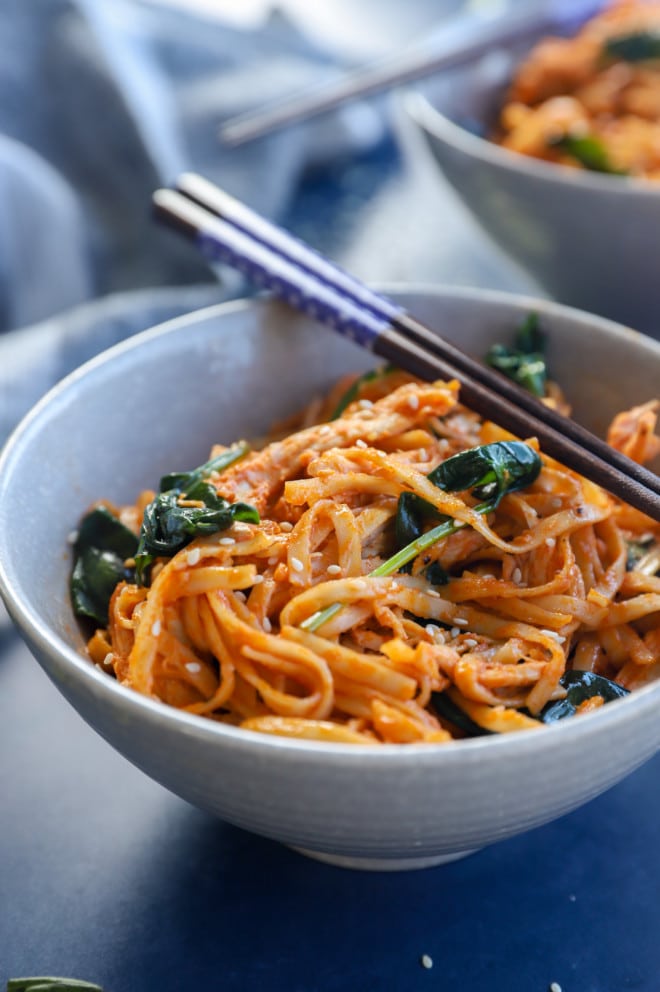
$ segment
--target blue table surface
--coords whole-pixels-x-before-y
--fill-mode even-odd
[[[413,873],[358,873],[330,867],[222,823],[178,799],[134,769],[87,726],[56,691],[13,631],[0,627],[0,988],[9,976],[55,973],[98,981],[110,992],[130,992],[205,989],[304,992],[355,992],[457,990],[464,992],[546,992],[554,981],[565,992],[660,992],[659,755],[602,797],[562,819],[448,865]],[[521,277],[484,242],[476,243],[474,229],[456,205],[447,204],[444,233],[453,231],[455,239],[423,244],[423,211],[409,195],[390,148],[382,161],[358,161],[319,185],[312,176],[291,215],[291,225],[304,234],[311,214],[326,210],[325,247],[367,277],[469,282],[528,289]],[[392,230],[399,232],[398,251],[393,251]],[[423,954],[432,960],[432,968],[422,966]]]

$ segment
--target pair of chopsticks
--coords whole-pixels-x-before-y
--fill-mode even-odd
[[[368,97],[380,92],[421,79],[439,71],[463,66],[501,48],[529,44],[535,39],[551,33],[571,33],[602,8],[604,0],[547,0],[540,7],[536,3],[531,11],[514,8],[505,14],[482,14],[459,18],[429,43],[416,46],[411,50],[349,73],[335,81],[293,96],[278,103],[228,120],[219,128],[219,137],[225,145],[238,146],[332,110],[351,101]]]
[[[202,177],[184,173],[177,182],[177,189],[157,189],[153,198],[157,218],[188,236],[207,258],[230,265],[295,308],[423,380],[459,379],[462,403],[519,437],[536,436],[544,452],[653,518],[660,521],[660,478],[621,454],[581,426],[547,406],[500,373],[480,363],[416,319],[391,300],[379,294],[282,229],[273,224]]]

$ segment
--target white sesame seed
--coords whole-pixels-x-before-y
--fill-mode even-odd
[[[454,624],[460,627],[464,627],[468,626],[469,622],[466,618],[458,617],[454,617]]]
[[[545,540],[545,543],[548,548],[554,548],[556,544],[556,540],[555,539],[550,537]]]
[[[562,989],[560,985],[556,982],[552,982],[549,987],[549,992],[562,992]]]
[[[495,575],[491,573],[484,573],[481,578],[488,579],[495,579]]]
[[[359,407],[362,409],[368,409],[372,407],[373,405],[372,401],[371,401],[367,399],[363,399],[359,400]]]
[[[326,435],[332,432],[332,427],[328,424],[323,424],[319,429],[319,435],[325,436]]]
[[[478,641],[474,639],[470,638],[466,638],[463,642],[464,647],[471,649],[478,645]]]
[[[112,664],[113,657],[113,653],[112,652],[108,652],[105,656],[103,660],[103,665],[108,666]]]
[[[219,539],[219,544],[227,546],[235,545],[236,542],[234,538],[230,537],[224,537]]]
[[[194,565],[198,563],[200,559],[201,555],[201,551],[199,547],[190,550],[187,554],[187,561],[189,565]]]
[[[407,401],[409,407],[413,410],[417,410],[419,406],[419,399],[417,395],[413,394],[413,395],[409,396]]]
[[[356,446],[361,449],[365,449],[368,447],[364,440],[360,439],[359,438],[356,442]]]
[[[520,584],[522,577],[522,573],[520,568],[516,567],[513,571],[511,577],[512,581],[516,584]]]
[[[257,574],[254,579],[253,581],[253,585],[259,585],[257,584],[263,583],[264,579],[263,575]]]
[[[327,569],[327,573],[331,575],[336,575],[341,574],[342,570],[338,564],[330,564]]]
[[[418,456],[420,460],[425,461],[427,460],[428,454],[426,448],[422,448],[418,450]]]
[[[433,966],[433,959],[427,954],[422,955],[420,960],[422,965],[425,969],[431,969]],[[561,992],[561,990],[558,991]]]
[[[241,591],[240,590],[236,590],[235,589],[234,594],[237,599],[243,603],[247,602],[246,601],[246,597],[245,594]]]
[[[459,636],[460,632],[461,632],[459,628],[460,627],[452,627],[450,631],[450,636],[454,639]]]
[[[195,674],[201,671],[201,665],[196,662],[189,662],[185,664],[186,669],[191,673]]]
[[[436,598],[441,598],[440,594],[437,590],[433,589],[430,589],[426,591],[426,592],[429,597]]]
[[[72,545],[75,544],[78,538],[79,534],[78,530],[71,530],[67,536],[67,542]]]
[[[268,558],[267,563],[272,566],[277,564],[279,559],[278,560],[278,556],[272,556]]]
[[[154,637],[158,637],[161,632],[161,622],[158,618],[153,624],[151,628],[151,633]]]
[[[271,622],[268,617],[264,617],[262,622],[263,630],[269,634],[272,630],[272,626]]]
[[[284,521],[280,523],[280,529],[285,532],[290,532],[293,528],[293,524],[288,521]]]
[[[354,581],[354,587],[358,589],[366,589],[368,586],[367,582],[361,579],[358,579]]]
[[[303,572],[304,566],[302,561],[296,557],[292,556],[290,560],[291,567],[297,572]]]
[[[238,521],[233,524],[233,528],[235,532],[242,533],[251,533],[251,529],[249,525],[241,521]]]
[[[390,583],[390,589],[393,590],[397,590],[399,589],[399,585],[398,581],[394,580]]]

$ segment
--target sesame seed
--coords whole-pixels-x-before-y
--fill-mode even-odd
[[[330,425],[326,424],[323,424],[319,429],[319,435],[325,436],[326,435],[332,432],[332,429]]]
[[[331,575],[336,575],[341,574],[342,570],[338,564],[330,564],[327,569],[327,573]]]
[[[67,536],[67,542],[72,545],[75,544],[78,538],[79,534],[78,530],[71,530]]]
[[[460,628],[455,626],[451,628],[450,633],[451,637],[454,639],[459,636],[460,632]]]
[[[395,590],[399,589],[399,585],[398,581],[394,580],[390,583],[390,588],[391,590]]]
[[[428,454],[426,448],[422,448],[418,450],[418,456],[420,460],[425,461],[427,460]]]
[[[458,626],[460,627],[464,627],[468,626],[469,622],[466,618],[459,617],[455,617],[454,619],[454,623]]]
[[[233,528],[235,532],[242,533],[251,533],[251,529],[249,525],[241,521],[238,521],[233,524]]]
[[[278,562],[278,556],[270,556],[267,561],[268,565],[276,565]]]
[[[196,662],[189,662],[185,664],[186,669],[191,673],[195,674],[201,671],[201,665]]]
[[[268,617],[264,617],[262,622],[263,630],[269,634],[272,630],[272,625]]]
[[[154,637],[158,637],[161,632],[161,622],[158,618],[153,624],[151,628],[151,633]]]
[[[433,589],[430,589],[426,591],[428,596],[432,597],[433,598],[441,598],[440,594],[437,590]]]
[[[356,445],[358,448],[365,449],[367,448],[367,445],[364,440],[360,439],[356,440]]]
[[[284,521],[280,523],[280,529],[285,532],[290,532],[293,528],[293,524],[287,521]]]
[[[244,603],[246,602],[246,598],[245,594],[241,591],[239,590],[235,590],[234,593],[235,597],[241,602]]]
[[[264,579],[263,575],[257,574],[254,579],[253,581],[253,585],[259,585],[257,584],[263,583]]]
[[[522,577],[522,573],[519,567],[515,567],[513,571],[511,577],[512,581],[516,584],[520,584]]]
[[[425,969],[431,969],[433,966],[433,959],[427,954],[422,955],[420,960],[422,965]],[[558,991],[561,992],[561,990]]]
[[[112,664],[113,657],[113,653],[112,652],[108,652],[105,656],[103,660],[103,665],[108,666]]]
[[[413,394],[413,395],[409,396],[407,401],[409,407],[413,410],[417,410],[419,407],[419,399],[417,395]]]
[[[187,561],[189,565],[194,565],[198,563],[200,559],[201,555],[201,551],[199,547],[190,550],[187,554]]]
[[[227,546],[235,545],[236,542],[234,538],[230,537],[224,537],[219,540],[219,544]]]
[[[495,575],[491,573],[484,573],[481,578],[488,579],[495,579]]]
[[[545,540],[545,543],[548,548],[554,548],[556,544],[556,540],[555,539],[550,537]]]
[[[560,985],[556,982],[552,982],[549,987],[549,992],[562,992],[562,989]]]
[[[475,647],[478,645],[478,641],[472,638],[466,638],[463,642],[464,647],[470,649]]]
[[[359,407],[362,409],[368,409],[372,407],[373,405],[372,401],[371,401],[367,399],[363,399],[359,400]]]
[[[303,572],[304,566],[302,561],[296,557],[292,556],[290,560],[291,567],[297,572]]]
[[[367,582],[361,579],[358,579],[354,581],[354,587],[358,589],[366,589],[368,586]]]

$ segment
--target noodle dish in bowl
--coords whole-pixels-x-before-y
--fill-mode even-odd
[[[28,485],[45,503],[30,536],[3,528],[1,587],[9,609],[41,664],[82,716],[131,761],[181,796],[229,821],[338,864],[396,869],[439,863],[551,819],[600,793],[653,754],[660,744],[660,526],[546,456],[533,436],[516,438],[462,405],[457,382],[423,382],[372,359],[281,306],[262,301],[222,305],[169,323],[113,349],[64,380],[18,427],[3,456],[1,511],[8,522]],[[657,468],[658,344],[606,321],[546,303],[475,291],[408,290],[397,298],[469,351],[537,391],[547,404],[568,411],[629,456]],[[37,485],[46,452],[61,451],[62,468],[46,489]]]

